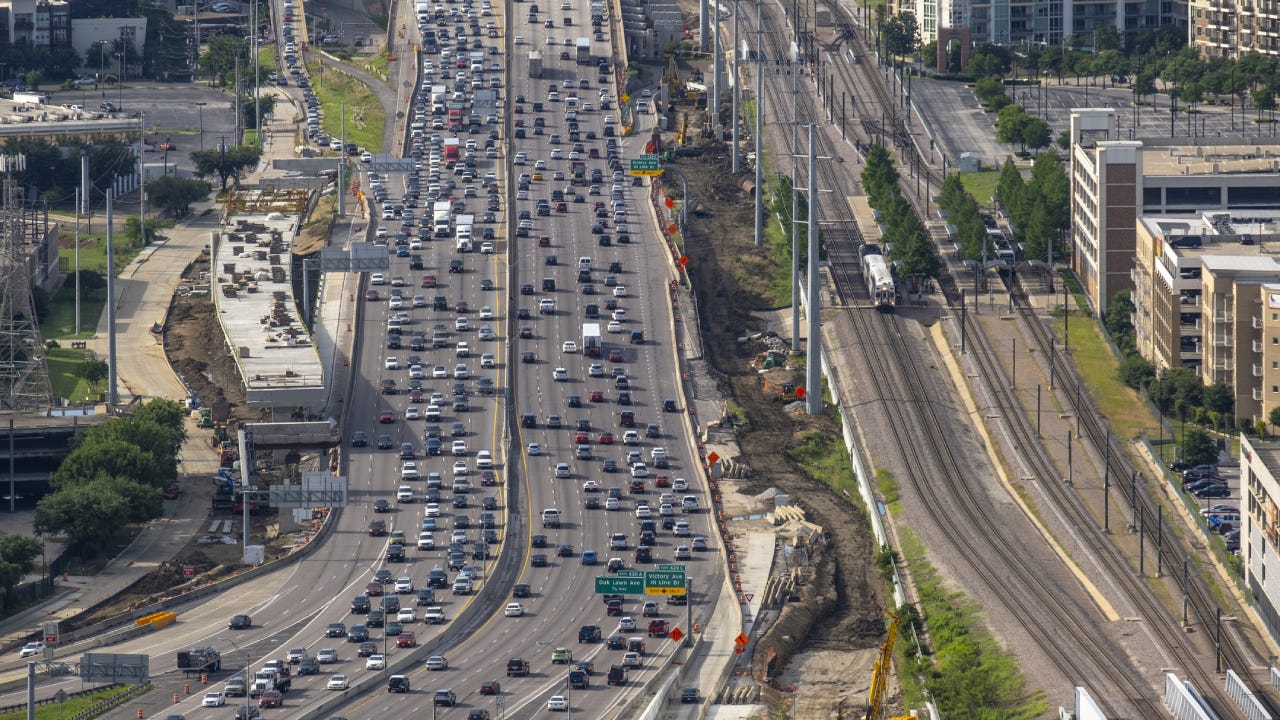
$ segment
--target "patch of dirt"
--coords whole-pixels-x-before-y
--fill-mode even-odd
[[[746,169],[736,177],[731,173],[727,147],[708,148],[702,157],[676,159],[698,204],[687,226],[684,251],[690,260],[688,268],[698,298],[703,345],[723,393],[731,396],[745,411],[747,422],[738,428],[737,438],[752,478],[738,481],[741,493],[752,495],[776,486],[806,510],[809,520],[824,527],[828,541],[814,556],[799,602],[788,603],[765,639],[778,655],[769,674],[775,690],[790,690],[798,684],[797,707],[805,718],[831,717],[838,707],[851,708],[866,700],[866,684],[843,679],[868,676],[876,651],[886,636],[884,586],[875,563],[876,546],[865,514],[818,480],[806,476],[786,455],[801,434],[814,430],[838,437],[841,431],[829,414],[810,416],[788,412],[783,398],[751,364],[756,344],[737,342],[737,338],[763,329],[750,311],[767,308],[765,279],[776,262],[753,244],[754,219],[750,193],[742,186],[753,177]],[[828,681],[809,683],[807,667],[821,664]],[[790,696],[766,692],[764,700],[790,703]],[[665,188],[679,196],[679,181],[671,174]]]

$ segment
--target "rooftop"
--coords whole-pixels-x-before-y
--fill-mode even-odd
[[[323,387],[323,372],[321,362],[309,331],[301,321],[292,291],[291,253],[299,218],[274,212],[261,215],[232,215],[214,245],[214,298],[217,305],[219,321],[235,358],[252,405],[256,390],[261,398],[271,396],[272,391]]]
[[[1144,176],[1161,175],[1194,175],[1280,172],[1280,144],[1220,145],[1181,145],[1153,146],[1148,143],[1142,149],[1142,164]]]
[[[1166,241],[1171,251],[1180,259],[1218,258],[1205,265],[1225,268],[1240,265],[1228,263],[1224,258],[1266,258],[1267,267],[1280,252],[1280,208],[1260,208],[1247,211],[1213,211],[1195,214],[1177,215],[1143,215],[1138,220],[1152,236]],[[1251,268],[1258,264],[1246,262]]]

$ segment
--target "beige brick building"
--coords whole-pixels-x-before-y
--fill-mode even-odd
[[[1220,381],[1233,390],[1237,418],[1262,419],[1280,403],[1280,223],[1280,208],[1231,213],[1211,212],[1194,215],[1144,216],[1137,226],[1137,255],[1134,270],[1135,333],[1138,351],[1159,369],[1182,366],[1196,370],[1208,385]]]
[[[1191,0],[1189,10],[1189,41],[1206,56],[1233,58],[1252,51],[1271,56],[1280,55],[1280,0]]]

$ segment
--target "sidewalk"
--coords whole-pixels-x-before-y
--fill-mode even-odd
[[[170,300],[185,268],[202,252],[217,224],[219,210],[214,201],[208,200],[193,205],[191,216],[166,233],[168,240],[148,248],[120,273],[117,285],[117,353],[120,400],[125,404],[133,398],[167,398],[183,402],[189,391],[169,366],[158,334],[152,332],[153,324],[164,322]],[[177,500],[165,502],[165,516],[148,524],[124,552],[112,560],[101,573],[93,576],[71,576],[59,582],[61,591],[50,600],[0,622],[0,634],[7,642],[37,633],[42,622],[71,617],[117,595],[164,562],[172,559],[188,540],[206,529],[212,485],[208,480],[219,466],[218,458],[206,440],[206,432],[197,429],[193,421],[188,424],[189,438],[181,451],[182,493]],[[293,158],[293,125],[277,116],[270,124],[271,133],[266,136],[262,161],[248,176],[248,182],[283,175],[271,169],[272,158]],[[101,355],[107,354],[107,326],[105,312],[88,347]],[[11,517],[15,528],[21,523],[29,532],[32,512]]]

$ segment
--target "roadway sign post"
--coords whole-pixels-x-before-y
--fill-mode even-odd
[[[660,166],[658,156],[653,154],[646,154],[630,160],[630,175],[635,176],[657,176],[664,173]]]

